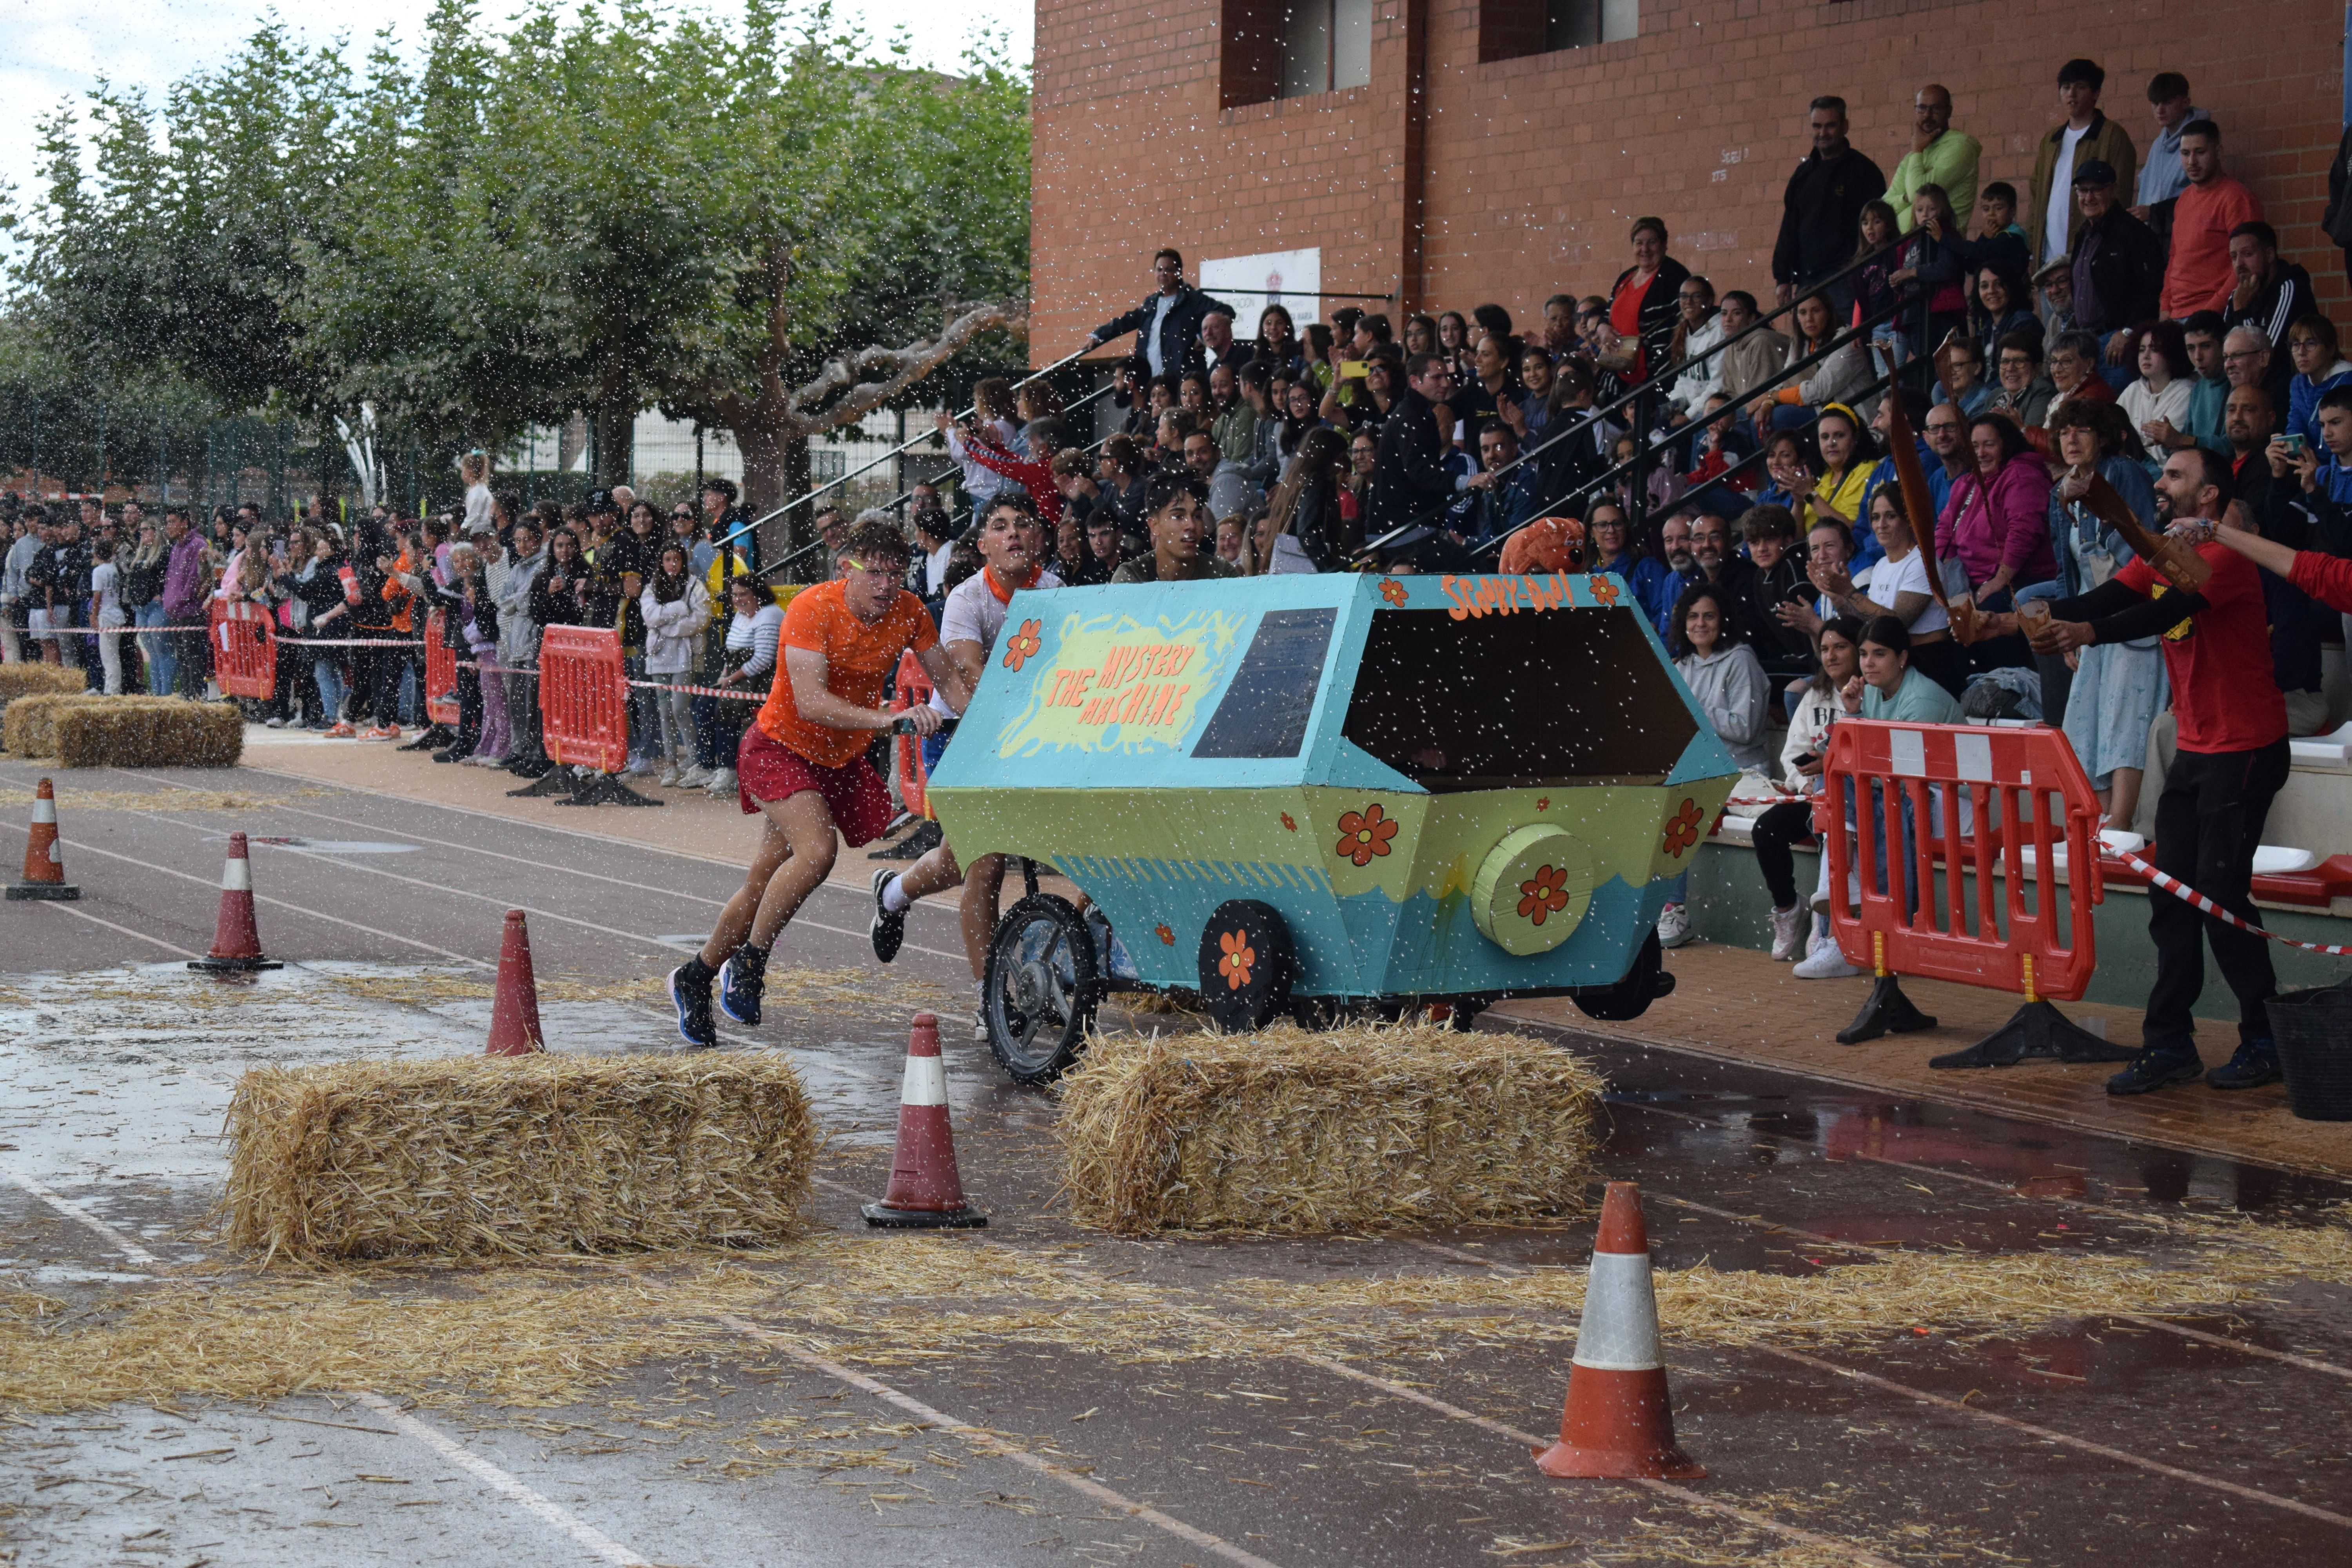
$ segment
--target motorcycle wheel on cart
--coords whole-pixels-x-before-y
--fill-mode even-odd
[[[991,1052],[1016,1082],[1034,1086],[1051,1082],[1076,1064],[1105,991],[1099,955],[1083,916],[1066,900],[1050,894],[1032,893],[1019,900],[1001,919],[991,940],[986,959],[982,1010]]]
[[[1649,931],[1626,975],[1612,985],[1587,987],[1571,994],[1574,1003],[1585,1015],[1607,1021],[1629,1021],[1642,1016],[1653,1001],[1673,993],[1675,976],[1664,968],[1662,948],[1654,929]]]

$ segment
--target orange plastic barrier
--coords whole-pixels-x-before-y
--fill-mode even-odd
[[[2063,733],[2056,729],[1930,725],[1843,719],[1831,730],[1814,826],[1830,857],[1831,925],[1843,954],[1856,965],[2063,1000],[2079,999],[2096,964],[2092,908],[2104,900],[2097,833],[2102,809]],[[2063,848],[2069,877],[2062,889],[2053,850]],[[1935,874],[1939,862],[1946,873],[1939,895]],[[1859,869],[1859,898],[1849,883]]]
[[[460,708],[457,696],[457,663],[454,649],[446,645],[446,611],[436,607],[427,618],[425,634],[425,699],[428,721],[455,729],[460,722]]]
[[[924,766],[921,753],[923,736],[902,733],[895,737],[897,775],[904,808],[920,816],[929,816],[927,800],[928,770]],[[896,677],[891,711],[901,712],[929,701],[933,688],[915,654],[903,651]]]
[[[549,758],[559,764],[585,766],[608,773],[619,773],[628,762],[627,687],[617,630],[608,627],[549,626],[542,632],[540,649],[540,701],[544,748]]]
[[[210,602],[209,617],[215,678],[224,695],[261,700],[271,700],[276,690],[276,626],[268,611],[249,602],[215,600]]]

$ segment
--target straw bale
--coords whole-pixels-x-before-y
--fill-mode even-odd
[[[132,767],[146,766],[235,767],[241,756],[244,720],[235,704],[194,702],[179,699],[119,698],[62,710],[54,717],[55,752],[63,767]]]
[[[68,692],[51,692],[15,697],[0,713],[0,746],[17,756],[46,756],[55,754],[54,722],[57,714],[67,707],[96,704],[107,700],[103,696],[79,690]]]
[[[35,662],[20,661],[0,665],[0,707],[19,697],[37,695],[66,695],[84,691],[87,678],[81,669]]]
[[[1255,1034],[1097,1038],[1060,1090],[1063,1188],[1077,1223],[1128,1235],[1165,1228],[1304,1233],[1514,1220],[1580,1211],[1593,1173],[1594,1118],[1602,1082],[1585,1064],[1549,1045],[1507,1033],[1458,1034],[1433,1025],[1364,1023],[1312,1033],[1287,1023]]]
[[[360,1061],[299,1068],[255,1067],[241,1078],[226,1116],[232,1164],[220,1211],[230,1245],[301,1258],[483,1255],[772,1245],[800,1231],[822,1135],[802,1080],[786,1062],[764,1056],[580,1058],[543,1053],[522,1058]]]

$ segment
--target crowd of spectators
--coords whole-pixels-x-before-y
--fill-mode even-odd
[[[217,605],[242,605],[275,622],[278,664],[271,699],[239,699],[254,721],[364,742],[404,742],[443,763],[498,766],[533,779],[551,768],[540,738],[535,669],[541,632],[551,625],[612,626],[618,633],[632,689],[629,773],[731,796],[736,746],[750,704],[657,688],[694,685],[765,694],[782,616],[772,594],[753,577],[753,540],[730,481],[716,478],[667,512],[620,486],[568,507],[490,489],[487,458],[475,453],[462,463],[463,500],[449,510],[413,519],[382,506],[346,521],[313,500],[291,517],[268,518],[258,504],[215,508],[208,517],[183,502],[57,505],[0,496],[8,543],[0,586],[0,657],[83,668],[89,690],[201,697],[216,693],[207,627]],[[436,724],[425,711],[424,643],[438,634],[457,665],[457,723]],[[836,512],[819,519],[821,531],[840,526]]]

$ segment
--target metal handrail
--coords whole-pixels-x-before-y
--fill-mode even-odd
[[[1759,317],[1748,326],[1696,357],[1687,353],[1608,403],[1595,405],[1586,419],[1574,422],[1491,471],[1499,474],[1528,462],[1559,442],[1587,430],[1591,420],[1602,418],[1656,393],[1658,388],[1678,376],[1696,360],[1720,356],[1734,344],[1764,329],[1782,315],[1791,313],[1804,301],[1898,247],[1910,237],[1903,236],[1853,259],[1837,272],[1800,292],[1790,302]],[[1844,344],[1837,340],[1840,331],[1858,332],[1889,320],[1915,302],[1898,291],[1891,307],[1884,307],[1867,321],[1849,328],[1832,329],[1832,348],[1783,370],[1781,374],[1745,393],[1762,393],[1786,382],[1790,375],[1811,367]],[[1427,525],[1451,509],[1450,501],[1422,513],[1360,547],[1362,553],[1377,552],[1405,532]]]

